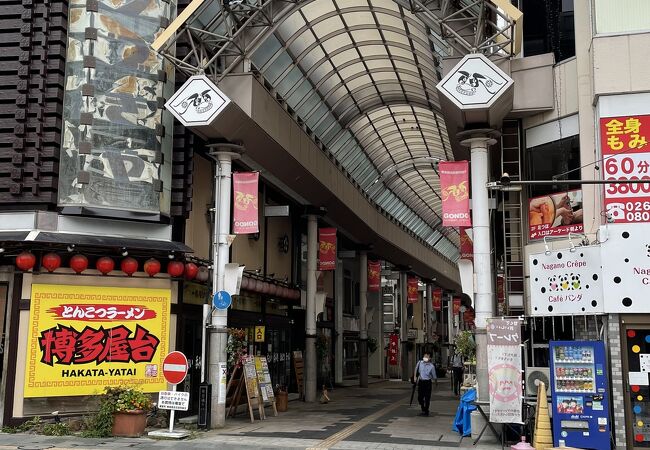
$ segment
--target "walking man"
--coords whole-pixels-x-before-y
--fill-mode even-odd
[[[462,382],[463,374],[464,370],[463,361],[462,355],[455,349],[454,355],[452,359],[453,383],[453,391],[455,395],[459,395]]]
[[[421,416],[429,416],[429,407],[432,389],[432,384],[435,379],[437,382],[437,377],[434,365],[430,360],[430,354],[425,352],[421,361],[418,362],[415,368],[413,380],[416,380],[418,388],[418,401],[422,409]]]

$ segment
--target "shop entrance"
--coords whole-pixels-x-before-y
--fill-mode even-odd
[[[190,392],[190,406],[187,412],[183,411],[177,412],[180,417],[197,414],[198,410],[199,387],[201,380],[201,369],[202,333],[202,316],[195,314],[189,314],[185,313],[183,316],[183,329],[182,342],[179,349],[184,353],[188,360],[189,367],[187,375],[182,384],[178,386],[178,389],[186,392]]]
[[[650,442],[650,320],[642,317],[635,317],[629,321],[626,319],[622,320],[622,346],[621,350],[623,361],[623,383],[625,391],[625,414],[628,448],[650,448]]]

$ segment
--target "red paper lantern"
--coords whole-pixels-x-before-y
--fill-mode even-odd
[[[282,287],[281,289],[280,296],[284,298],[288,298],[289,296],[290,291],[289,288],[285,287]]]
[[[99,271],[104,275],[106,275],[111,272],[114,268],[114,262],[112,258],[108,257],[105,256],[98,259],[96,263],[96,267],[98,271]]]
[[[243,290],[248,290],[249,288],[249,278],[245,277],[243,277],[241,283],[240,289]]]
[[[200,266],[196,277],[197,281],[202,282],[206,282],[209,278],[209,269],[205,266]]]
[[[292,292],[291,298],[295,300],[297,300],[301,298],[301,291],[298,289],[294,289]]]
[[[144,264],[144,271],[151,277],[153,277],[160,272],[161,268],[161,264],[158,260],[154,258],[149,258]]]
[[[191,280],[195,279],[197,275],[199,270],[197,265],[191,262],[185,264],[185,277],[187,280]]]
[[[179,261],[170,261],[168,264],[167,270],[168,274],[172,277],[180,277],[183,273],[185,268],[183,263]]]
[[[122,260],[121,263],[120,267],[123,272],[129,276],[131,276],[136,272],[138,268],[138,264],[137,260],[131,257],[127,257]]]
[[[20,270],[27,271],[33,268],[36,262],[36,258],[30,251],[25,251],[16,256],[15,263]]]
[[[78,254],[73,256],[70,260],[70,267],[78,274],[80,274],[88,268],[88,259],[84,255]]]
[[[271,296],[276,296],[280,287],[274,284],[270,284],[270,286],[268,294]]]
[[[41,265],[49,272],[53,272],[61,266],[61,258],[58,254],[54,253],[48,253],[42,257]]]

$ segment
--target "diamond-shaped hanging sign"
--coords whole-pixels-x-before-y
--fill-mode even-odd
[[[461,110],[478,109],[488,109],[504,94],[513,86],[513,80],[492,62],[482,54],[468,54],[444,77],[436,87],[440,93],[450,100]]]
[[[227,106],[231,100],[211,81],[204,75],[197,75],[189,78],[175,94],[166,102],[165,106],[185,127],[194,127],[210,125],[216,118]]]

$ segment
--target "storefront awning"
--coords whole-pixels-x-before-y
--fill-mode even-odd
[[[127,238],[116,236],[104,236],[67,233],[48,231],[33,230],[31,231],[9,232],[0,232],[0,243],[32,242],[39,244],[74,244],[77,246],[88,246],[104,248],[108,247],[117,248],[124,248],[136,250],[188,253],[193,253],[193,249],[184,244],[179,242],[149,239],[139,239]]]

